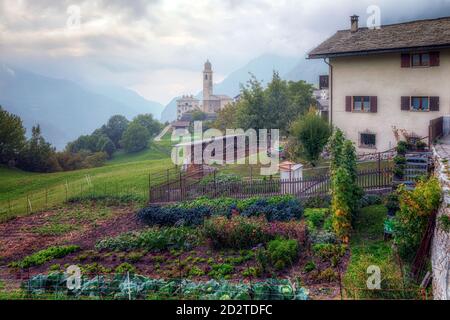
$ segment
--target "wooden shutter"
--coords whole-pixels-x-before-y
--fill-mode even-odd
[[[377,96],[371,96],[370,99],[370,112],[373,113],[377,113]]]
[[[408,96],[402,96],[401,99],[401,110],[408,111],[410,110],[410,105],[411,107],[410,101],[410,97]]]
[[[429,100],[430,106],[430,111],[439,111],[439,97],[433,96],[435,97],[430,97],[430,102]]]
[[[345,109],[346,112],[352,112],[352,97],[350,96],[346,96]]]
[[[401,54],[401,67],[404,68],[410,68],[411,66],[411,58],[410,54]]]
[[[432,67],[441,65],[440,64],[440,57],[439,52],[430,52],[429,57],[430,55],[430,66]]]

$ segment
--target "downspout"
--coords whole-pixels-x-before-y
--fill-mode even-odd
[[[329,58],[327,58],[323,58],[324,62],[329,66],[329,120],[331,127],[333,124],[332,111],[333,85],[333,68],[331,64],[329,62]],[[327,60],[327,59],[328,59],[328,63]]]

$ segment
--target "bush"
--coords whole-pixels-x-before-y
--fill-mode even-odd
[[[223,197],[211,199],[205,197],[201,197],[194,200],[181,203],[174,207],[180,208],[187,209],[208,208],[211,215],[224,215],[230,217],[233,209],[237,208],[237,200],[231,198],[227,198]]]
[[[129,251],[139,249],[144,249],[152,251],[157,251],[175,249],[179,250],[183,249],[187,250],[198,244],[198,235],[195,230],[185,227],[172,227],[170,228],[150,229],[140,232],[132,232],[124,233],[116,237],[105,238],[96,244],[96,249],[102,250]]]
[[[262,217],[257,218],[257,217],[248,218],[240,216],[234,216],[229,219],[221,216],[217,216],[206,220],[204,224],[204,234],[206,238],[210,240],[214,248],[230,248],[239,249],[250,248],[258,244],[266,242],[271,236],[266,233],[267,227],[267,221]]]
[[[323,224],[327,215],[329,214],[329,210],[325,208],[307,208],[304,215],[306,219],[309,231],[310,230],[314,230],[322,227]]]
[[[398,154],[401,155],[405,155],[407,151],[409,148],[409,144],[405,141],[399,141],[396,149]]]
[[[316,264],[312,261],[308,261],[305,265],[303,270],[308,273],[309,272],[310,272],[316,269]]]
[[[307,208],[329,208],[331,205],[331,197],[329,196],[314,196],[316,197],[311,197],[305,200],[304,202],[304,206]]]
[[[347,248],[345,245],[337,244],[324,243],[321,243],[313,245],[313,251],[315,255],[320,257],[322,260],[331,261],[331,262],[333,266],[337,265],[340,260],[345,254]]]
[[[373,205],[378,205],[383,203],[382,199],[379,195],[367,194],[363,196],[360,201],[360,207],[365,207]]]
[[[80,249],[80,247],[75,245],[69,245],[67,246],[54,246],[37,252],[33,254],[26,257],[19,261],[10,263],[10,267],[16,268],[20,268],[25,269],[34,266],[38,266],[43,264],[54,259],[61,258]]]
[[[269,242],[267,251],[271,262],[274,267],[279,270],[285,269],[288,266],[292,265],[298,257],[299,249],[299,245],[297,240],[276,239]]]
[[[399,209],[399,202],[398,195],[395,193],[391,193],[390,195],[386,197],[385,201],[385,205],[388,210],[388,214],[391,216],[395,215],[395,214]]]
[[[204,218],[210,216],[210,209],[206,207],[186,208],[174,206],[165,207],[154,205],[142,209],[138,213],[138,218],[146,224],[151,225],[171,226],[178,225],[193,226],[203,224]]]
[[[211,271],[207,274],[213,278],[223,278],[227,276],[232,274],[234,270],[234,268],[232,265],[228,264],[216,264],[212,266],[211,267]]]
[[[150,134],[147,129],[143,126],[136,122],[131,122],[128,126],[124,132],[120,143],[128,153],[137,152],[147,148],[150,137]]]
[[[304,245],[306,242],[306,224],[302,221],[297,221],[281,222],[277,221],[269,224],[268,227],[267,233],[274,238],[281,237],[289,239],[293,239],[298,241],[299,245]]]
[[[297,199],[293,199],[289,197],[287,198],[265,199],[259,199],[245,209],[240,213],[244,216],[249,217],[253,217],[257,216],[264,215],[268,221],[287,221],[295,219],[299,219],[303,213],[303,208],[301,202]]]
[[[422,238],[427,226],[430,215],[437,210],[441,201],[441,190],[438,179],[434,177],[427,180],[419,180],[414,190],[406,190],[404,186],[400,186],[398,190],[399,194],[399,199],[400,209],[397,213],[394,219],[394,240],[398,247],[400,256],[407,260],[413,258],[420,244]]]
[[[132,265],[128,263],[123,263],[121,264],[115,268],[115,273],[120,274],[124,274],[128,273],[132,274],[136,273],[136,268]]]

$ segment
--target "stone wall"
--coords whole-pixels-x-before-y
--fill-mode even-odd
[[[434,299],[439,300],[450,300],[450,233],[445,231],[440,228],[439,223],[436,224],[431,250],[431,258],[433,278],[433,291]],[[447,174],[447,164],[450,169],[450,145],[445,144],[441,145],[436,145],[433,149],[435,164],[435,175],[439,178],[443,191],[443,200],[436,219],[445,214],[448,215],[450,211],[450,179]]]

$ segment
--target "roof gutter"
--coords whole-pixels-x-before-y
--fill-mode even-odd
[[[308,55],[307,59],[323,59],[333,57],[357,56],[376,54],[389,53],[395,53],[410,52],[416,50],[430,50],[443,49],[450,48],[450,44],[442,44],[444,45],[426,46],[409,47],[403,48],[380,49],[360,51],[356,51],[342,52],[333,53],[313,54]]]

